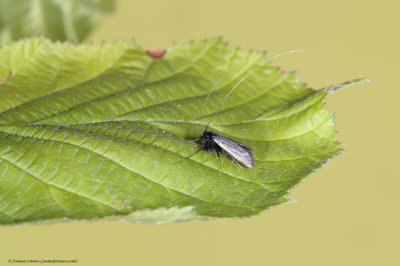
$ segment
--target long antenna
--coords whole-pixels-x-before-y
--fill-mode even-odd
[[[209,98],[213,91],[217,88],[219,84],[226,76],[233,67],[236,64],[232,64],[225,72],[222,76],[215,84],[211,91],[208,94],[205,101],[204,101],[202,113],[202,117],[206,116],[205,115],[205,108]],[[205,123],[203,121],[203,132],[205,128]]]
[[[214,85],[214,86],[208,94],[205,101],[204,101],[202,113],[202,117],[206,116],[205,115],[205,110],[206,104],[209,98],[213,91],[217,88],[219,84],[226,76],[235,64],[232,64],[219,79]],[[188,143],[197,141],[201,139],[201,137],[188,141],[186,140],[180,140],[183,142],[188,142]],[[205,123],[203,121],[203,132],[205,128]]]
[[[265,64],[275,59],[280,56],[296,52],[305,52],[301,50],[290,50],[292,51],[285,52],[272,57],[267,59],[259,65],[258,65],[254,68],[241,79],[237,82],[235,86],[231,89],[227,95],[226,95],[221,104],[210,120],[205,130],[206,132],[208,128],[212,121],[219,112],[223,106],[230,94],[235,90],[237,86],[241,83],[256,70]],[[204,117],[204,112],[203,115]]]

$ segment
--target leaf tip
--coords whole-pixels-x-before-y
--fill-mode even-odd
[[[328,94],[330,94],[341,89],[357,84],[364,82],[366,82],[370,83],[372,81],[368,78],[357,78],[359,79],[354,79],[349,81],[343,82],[345,83],[340,83],[332,85],[324,89]]]

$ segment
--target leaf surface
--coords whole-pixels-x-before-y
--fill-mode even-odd
[[[340,151],[333,125],[333,115],[323,110],[325,96],[331,91],[361,81],[356,80],[319,90],[308,89],[293,73],[284,74],[270,63],[264,65],[265,53],[233,49],[219,38],[170,46],[162,59],[154,59],[133,42],[98,45],[75,45],[56,43],[43,39],[24,40],[0,48],[0,77],[6,77],[12,68],[12,76],[0,83],[0,223],[5,224],[60,219],[120,219],[161,223],[184,220],[252,216],[274,205],[285,202],[288,191]],[[221,156],[221,168],[214,154],[202,151],[192,155],[201,147],[201,143],[191,142],[202,134],[204,126],[217,113],[208,130],[252,147],[256,166],[252,169],[239,166],[226,156]],[[238,85],[219,110],[225,96],[241,78],[254,68],[255,72]]]

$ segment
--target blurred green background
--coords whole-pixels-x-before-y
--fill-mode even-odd
[[[287,55],[275,60],[274,64],[289,70],[297,70],[302,80],[315,89],[359,77],[369,77],[373,82],[350,87],[329,96],[328,110],[336,113],[336,127],[345,152],[308,178],[292,191],[291,197],[296,202],[274,208],[250,219],[223,221],[202,221],[159,226],[118,222],[77,222],[47,225],[26,225],[14,227],[0,227],[0,265],[8,265],[7,259],[78,259],[78,265],[298,265],[400,265],[400,228],[399,158],[400,140],[400,89],[397,83],[400,41],[398,12],[400,5],[397,1],[316,0],[282,1],[249,0],[245,1],[212,0],[194,1],[172,0],[118,0],[116,4],[115,12],[107,16],[88,39],[95,43],[134,39],[145,48],[163,48],[172,43],[221,35],[234,46],[249,49],[268,50],[270,56],[293,49],[303,49],[305,53]]]

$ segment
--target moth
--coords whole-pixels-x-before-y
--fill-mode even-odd
[[[203,143],[203,147],[199,149],[196,153],[201,150],[209,152],[215,152],[220,160],[220,154],[223,153],[227,154],[231,159],[239,165],[239,163],[249,168],[254,168],[254,158],[252,152],[252,148],[246,145],[233,140],[210,131],[208,129],[212,121],[219,112],[223,106],[225,102],[229,96],[236,88],[240,83],[256,70],[256,68],[254,68],[237,83],[229,92],[225,97],[222,102],[218,109],[214,114],[208,123],[207,127],[203,131],[201,137],[197,139]],[[203,117],[206,104],[208,99],[211,94],[222,80],[230,69],[217,81],[214,87],[209,93],[204,104],[203,109]],[[220,166],[221,168],[221,161]]]
[[[246,145],[233,140],[210,131],[207,130],[212,121],[219,112],[223,106],[225,102],[231,93],[235,90],[237,86],[241,83],[259,67],[272,60],[282,55],[295,52],[302,52],[299,50],[294,50],[282,53],[275,56],[266,60],[246,74],[243,78],[240,79],[224,98],[221,104],[208,123],[200,138],[196,139],[202,141],[203,147],[196,152],[196,153],[201,150],[209,152],[213,152],[217,153],[218,158],[220,159],[220,154],[223,153],[227,154],[232,160],[239,164],[239,163],[246,167],[250,168],[254,168],[254,158],[252,152],[252,148]],[[222,80],[230,69],[218,80],[214,87],[209,93],[204,104],[203,109],[203,118],[204,116],[204,112],[207,101],[212,92],[216,89],[218,85]]]
[[[205,130],[200,138],[204,145],[201,149],[204,151],[212,152],[216,152],[219,158],[220,153],[224,152],[231,157],[232,160],[245,166],[249,168],[253,168],[254,164],[254,158],[252,152],[252,148],[248,146],[228,138],[222,136],[216,133]]]

